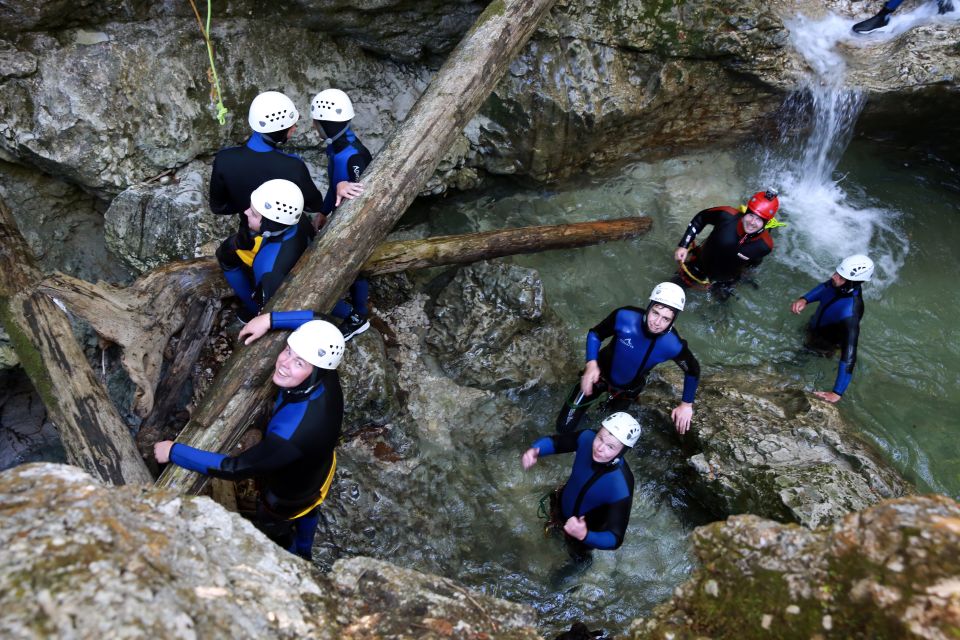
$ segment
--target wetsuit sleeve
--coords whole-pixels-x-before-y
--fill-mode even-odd
[[[685,340],[681,340],[682,347],[680,353],[673,359],[684,372],[684,382],[682,398],[683,402],[694,403],[695,395],[699,383],[700,371],[700,366],[698,361],[689,349]]]
[[[629,521],[632,504],[632,495],[609,505],[607,519],[607,529],[599,531],[588,531],[583,543],[593,548],[611,550],[619,548],[622,544]]]
[[[602,321],[588,331],[586,346],[586,361],[595,360],[598,358],[600,347],[603,341],[614,335],[616,323],[616,316],[620,309],[616,309]]]
[[[688,248],[695,238],[706,225],[715,225],[722,215],[728,215],[723,210],[715,208],[701,210],[689,223],[685,233],[677,247]]]
[[[828,290],[828,283],[824,281],[800,297],[808,302],[819,302],[824,295]]]
[[[579,437],[583,432],[583,430],[575,432],[543,437],[534,442],[530,448],[540,448],[539,456],[544,456],[565,453],[570,453],[576,451]]]
[[[851,317],[846,320],[845,332],[837,376],[832,392],[842,396],[851,381],[853,369],[856,361],[856,356],[859,334],[859,320],[855,317]]]
[[[270,329],[280,329],[295,330],[305,323],[312,320],[319,319],[317,315],[313,311],[307,310],[299,310],[295,311],[286,311],[272,312],[270,315],[271,325]]]

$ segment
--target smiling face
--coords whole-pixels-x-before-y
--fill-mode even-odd
[[[595,462],[602,463],[608,463],[616,458],[624,450],[624,445],[605,428],[601,427],[594,439],[592,445],[592,457]]]
[[[314,366],[300,357],[288,346],[287,346],[277,359],[274,374],[272,379],[275,384],[282,388],[293,388],[298,386],[304,382],[310,375],[313,372]]]
[[[656,303],[651,306],[646,315],[646,321],[648,330],[653,334],[660,334],[667,330],[675,317],[675,313],[673,309],[661,304]]]
[[[756,233],[762,229],[765,223],[761,217],[751,212],[749,212],[743,215],[743,222],[744,230],[749,234]]]
[[[255,232],[260,232],[261,228],[262,215],[251,205],[244,213],[247,219],[249,228]]]

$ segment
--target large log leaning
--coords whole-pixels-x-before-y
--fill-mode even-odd
[[[138,452],[128,429],[109,398],[105,387],[93,372],[74,334],[69,320],[61,306],[62,302],[39,291],[37,286],[42,276],[8,208],[0,201],[0,272],[3,276],[0,286],[0,318],[23,366],[46,406],[50,418],[57,428],[69,461],[106,482],[114,484],[140,484],[152,482],[152,478]]]
[[[271,303],[270,308],[286,309],[295,308],[329,309],[348,287],[378,243],[382,241],[424,185],[457,136],[490,93],[550,7],[553,0],[493,0],[451,55],[408,115],[376,157],[364,176],[365,194],[341,207],[325,232],[306,253]],[[234,354],[219,375],[207,397],[177,440],[206,450],[223,450],[234,443],[265,400],[266,375],[282,344],[281,336],[272,336]],[[197,492],[205,482],[202,476],[170,465],[158,481],[158,485],[185,492]]]

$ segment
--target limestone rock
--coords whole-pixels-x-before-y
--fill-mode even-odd
[[[753,638],[950,638],[960,629],[960,505],[944,496],[912,497],[886,501],[845,517],[832,526],[811,531],[795,525],[783,525],[753,516],[739,516],[695,530],[694,545],[703,567],[648,619],[635,621],[632,627],[634,639]]]
[[[842,420],[835,406],[819,401],[801,391],[777,385],[776,378],[762,372],[730,370],[704,378],[699,389],[693,427],[682,447],[694,472],[693,491],[720,515],[748,513],[816,528],[885,499],[906,495],[912,487]],[[673,388],[663,396],[657,393],[655,403],[665,420],[682,384],[679,376],[669,370],[663,374]]]
[[[472,592],[447,580],[360,558],[340,563],[329,577],[318,574],[309,564],[274,545],[245,520],[205,498],[186,498],[165,491],[135,487],[104,487],[76,468],[60,465],[28,464],[0,474],[0,500],[5,514],[0,533],[0,623],[7,637],[94,637],[159,635],[163,637],[304,638],[381,637],[392,634],[409,637],[472,638],[487,634],[510,638],[537,638],[532,610]]]
[[[542,281],[535,270],[501,262],[484,262],[461,268],[438,296],[431,312],[431,326],[426,338],[433,354],[447,373],[461,384],[486,389],[514,387],[529,388],[540,383],[552,383],[568,378],[573,365],[569,359],[555,357],[569,352],[565,331],[546,306]]]

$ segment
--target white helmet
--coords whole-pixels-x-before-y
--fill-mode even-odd
[[[345,347],[345,343],[342,332],[335,325],[323,320],[313,320],[305,323],[287,337],[287,344],[296,354],[311,364],[322,369],[334,370],[341,362]]]
[[[314,120],[321,120],[333,122],[346,122],[354,118],[355,113],[350,99],[345,92],[338,89],[327,89],[315,95],[311,101],[311,115]]]
[[[299,114],[292,100],[282,93],[275,91],[268,91],[258,95],[252,102],[249,109],[248,120],[250,127],[255,131],[261,133],[270,133],[287,129],[296,124],[299,118]]]
[[[284,179],[274,179],[262,183],[251,195],[251,206],[264,217],[279,223],[290,226],[296,224],[301,216],[304,205],[304,199],[300,188],[292,182]]]
[[[685,301],[685,294],[683,289],[678,285],[671,282],[663,282],[655,286],[650,296],[650,301],[665,305],[679,312],[684,309]]]
[[[602,426],[624,445],[631,448],[636,444],[641,434],[641,427],[634,417],[627,413],[623,412],[616,412],[607,417],[601,422]]]
[[[874,263],[867,255],[857,254],[844,258],[837,268],[836,271],[840,276],[849,281],[861,282],[870,281],[874,272]]]

